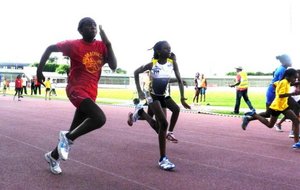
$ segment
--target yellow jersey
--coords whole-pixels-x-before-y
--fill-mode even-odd
[[[283,79],[283,80],[275,82],[274,85],[276,85],[275,94],[275,98],[272,103],[271,102],[270,108],[277,111],[282,111],[288,108],[288,97],[286,97],[280,98],[279,95],[286,94],[286,93],[290,93],[290,82],[289,82],[285,79]]]

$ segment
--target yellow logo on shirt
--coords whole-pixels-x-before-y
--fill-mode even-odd
[[[100,71],[101,68],[103,63],[103,58],[101,53],[97,52],[88,52],[83,56],[83,60],[82,61],[85,66],[87,71],[91,73],[95,73],[99,71]]]

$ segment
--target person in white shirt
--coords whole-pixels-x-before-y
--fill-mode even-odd
[[[28,80],[26,76],[25,75],[24,73],[22,76],[22,86],[21,95],[23,95],[23,93],[27,95],[27,84]]]

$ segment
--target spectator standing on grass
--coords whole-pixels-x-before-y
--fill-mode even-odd
[[[37,80],[35,80],[35,95],[37,95],[37,92],[40,96],[41,94],[41,83]]]
[[[34,78],[30,80],[31,94],[31,95],[36,94],[35,87],[35,79]]]
[[[194,82],[195,88],[194,86],[195,92],[195,94],[193,98],[193,101],[194,105],[196,100],[196,105],[198,104],[199,100],[199,95],[201,87],[200,85],[201,85],[200,73],[198,71],[195,75]]]
[[[201,78],[200,81],[201,79],[200,88],[200,102],[202,102],[202,98],[203,98],[203,102],[207,101],[206,100],[206,96],[207,82],[206,77],[205,79],[204,74],[201,74]]]
[[[6,78],[4,76],[2,84],[3,86],[3,96],[6,96],[6,92],[8,87],[8,83]]]
[[[45,88],[45,100],[48,100],[46,99],[51,100],[51,93],[50,92],[51,88],[51,84],[50,77],[48,77],[48,79],[44,82]]]
[[[96,22],[91,17],[86,17],[81,19],[78,25],[78,31],[81,35],[82,39],[63,41],[48,47],[43,54],[38,67],[37,72],[38,81],[42,83],[45,79],[45,78],[42,72],[44,67],[52,52],[62,52],[64,56],[68,56],[71,60],[70,71],[68,77],[68,83],[66,89],[67,96],[71,102],[76,108],[75,114],[72,122],[69,131],[60,131],[58,145],[51,151],[44,155],[46,160],[49,164],[50,170],[53,174],[60,174],[62,171],[60,167],[60,159],[67,160],[71,146],[77,138],[101,127],[106,123],[106,116],[100,107],[95,102],[97,96],[98,86],[103,65],[108,64],[111,70],[115,70],[117,67],[117,62],[111,44],[106,35],[101,25],[99,26],[100,34],[102,41],[96,40],[97,30]]]
[[[13,99],[14,101],[17,94],[18,96],[18,101],[21,101],[20,97],[21,99],[22,84],[22,82],[21,75],[19,75],[16,77],[15,84],[15,93]]]
[[[8,79],[6,79],[7,89],[10,90],[10,80]]]
[[[27,83],[28,81],[26,76],[25,75],[24,73],[22,76],[22,89],[21,93],[22,95],[25,94],[27,95]]]
[[[52,84],[51,85],[50,96],[55,95],[53,96],[57,96],[56,89],[56,82],[57,84],[56,80],[53,80]]]
[[[234,110],[232,113],[235,114],[239,114],[240,104],[242,96],[245,102],[248,106],[251,111],[255,112],[255,110],[252,105],[250,99],[249,101],[248,92],[248,87],[249,85],[247,73],[245,72],[241,66],[237,67],[236,68],[236,77],[235,82],[234,84],[230,84],[229,87],[236,87],[236,100]]]

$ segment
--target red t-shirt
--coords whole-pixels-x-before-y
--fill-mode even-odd
[[[102,41],[94,40],[92,43],[88,43],[81,39],[75,40],[69,40],[57,43],[58,49],[62,52],[64,56],[68,56],[70,58],[71,62],[70,70],[68,78],[68,88],[74,88],[78,87],[83,89],[87,93],[92,97],[89,97],[95,100],[97,95],[98,83],[101,73],[102,66],[104,65],[104,57],[107,56],[107,49],[105,45]]]
[[[20,79],[16,78],[15,83],[15,88],[22,88],[22,79]]]
[[[35,82],[35,86],[40,86],[42,84],[40,83],[36,80],[33,82]]]

